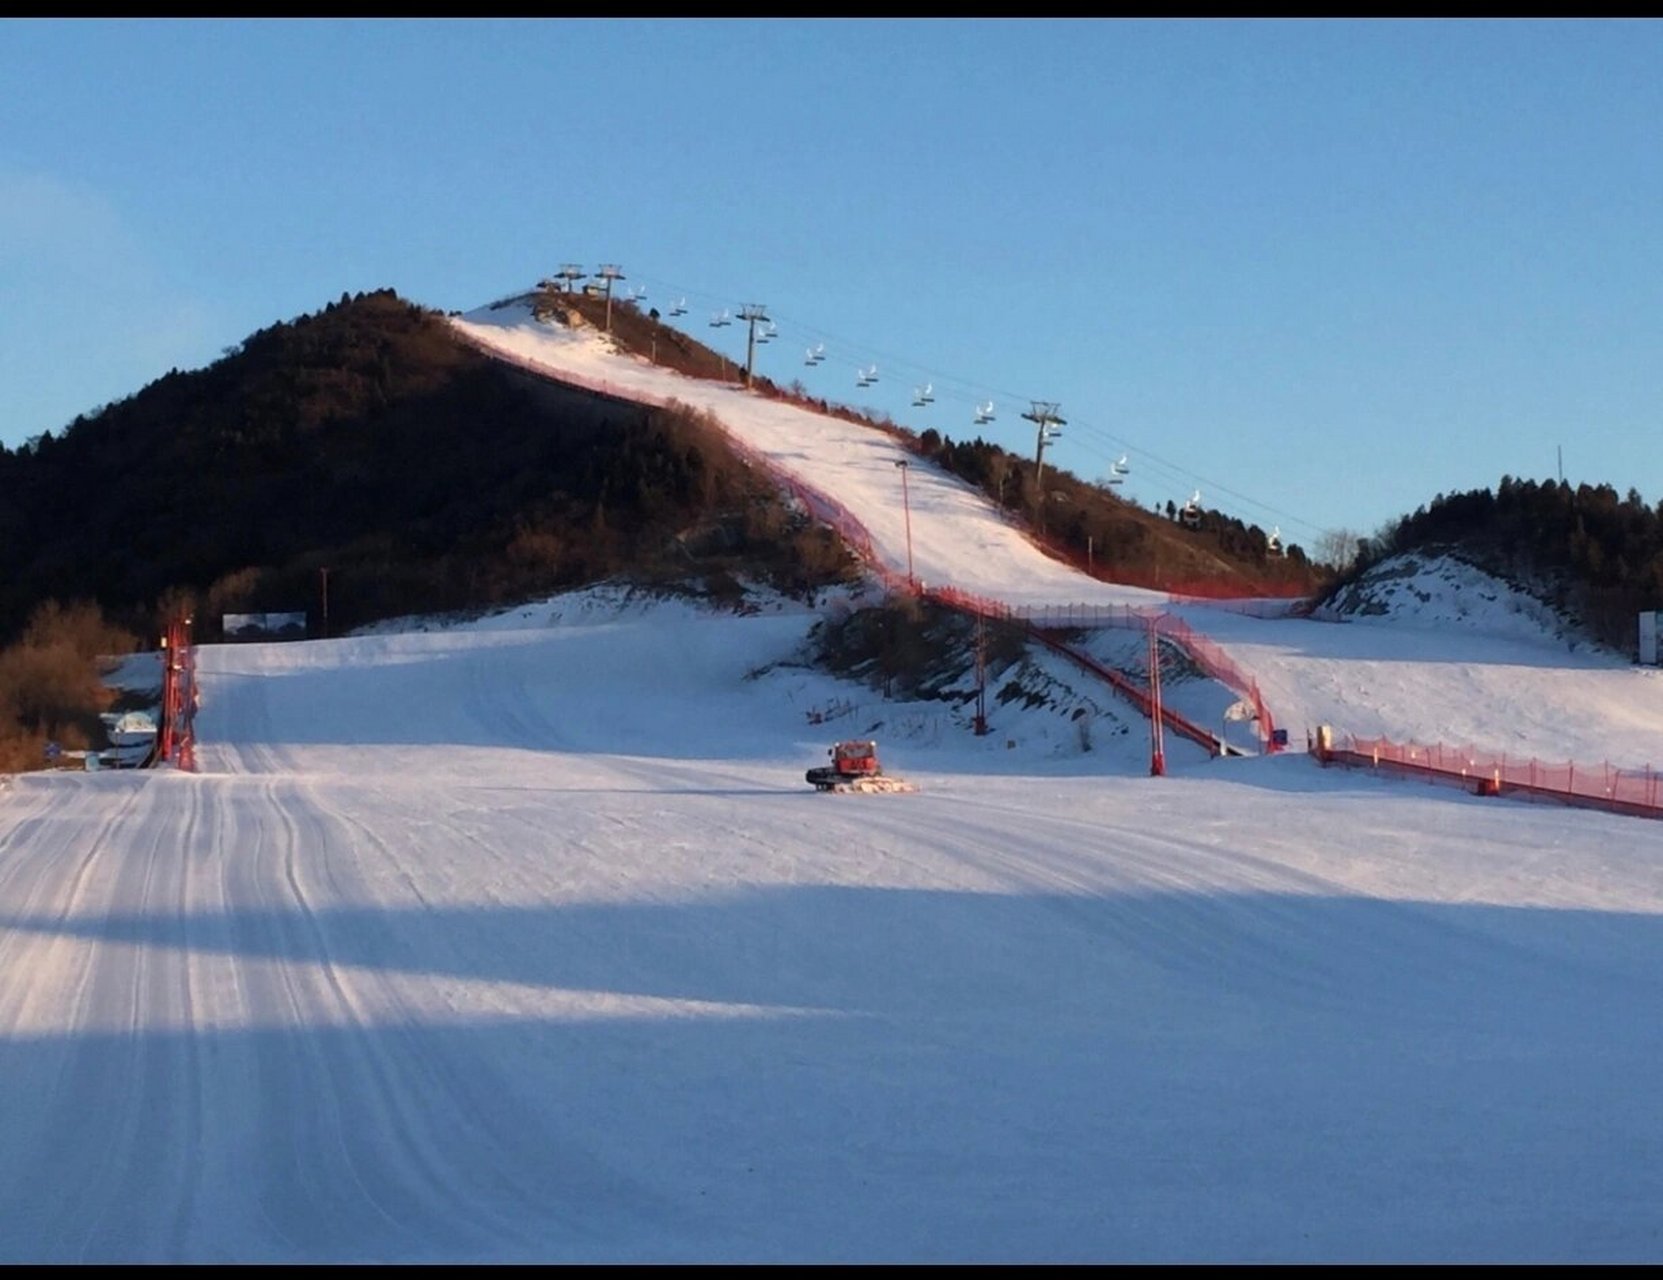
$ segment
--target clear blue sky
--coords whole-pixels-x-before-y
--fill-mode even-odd
[[[1654,21],[574,20],[198,21],[0,20],[0,440],[13,445],[139,390],[170,369],[200,368],[257,329],[318,310],[344,293],[387,287],[422,305],[465,311],[530,286],[565,263],[613,264],[661,310],[685,295],[689,332],[743,357],[743,327],[710,328],[712,312],[762,303],[780,334],[759,351],[759,370],[832,399],[1032,454],[1032,402],[1054,403],[1067,423],[1046,460],[1092,480],[1129,455],[1127,495],[1154,506],[1190,496],[1307,546],[1334,528],[1366,533],[1444,492],[1492,486],[1508,475],[1599,482],[1662,499],[1663,25]],[[826,363],[805,367],[804,346],[821,341]],[[880,382],[857,388],[856,370],[875,362]],[[977,427],[974,405],[989,398],[998,417]]]

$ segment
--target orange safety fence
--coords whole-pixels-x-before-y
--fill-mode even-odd
[[[1234,691],[1253,708],[1255,723],[1268,754],[1281,749],[1271,713],[1257,685],[1216,643],[1197,632],[1180,619],[1162,610],[1144,606],[1084,604],[1018,607],[951,588],[936,588],[925,594],[958,608],[990,617],[1021,623],[1037,631],[1077,628],[1146,628],[1153,624],[1158,634],[1181,648],[1205,673]]]
[[[1345,747],[1317,750],[1322,762],[1372,768],[1461,785],[1481,794],[1500,795],[1512,794],[1565,802],[1643,816],[1663,817],[1663,775],[1648,765],[1642,768],[1620,768],[1607,761],[1592,765],[1569,762],[1561,764],[1489,754],[1472,747],[1394,742],[1385,738],[1360,739],[1349,735]]]

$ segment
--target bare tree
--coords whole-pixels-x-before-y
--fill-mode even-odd
[[[1355,561],[1362,539],[1353,529],[1331,529],[1324,532],[1316,539],[1312,550],[1314,562],[1342,571],[1350,567]]]

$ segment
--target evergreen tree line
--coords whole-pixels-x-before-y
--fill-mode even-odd
[[[1504,475],[1497,488],[1442,494],[1363,541],[1345,581],[1350,582],[1390,555],[1448,548],[1495,575],[1532,591],[1574,617],[1601,643],[1628,653],[1637,646],[1637,613],[1663,608],[1663,503],[1648,505],[1633,487],[1623,496],[1612,486],[1524,480]]]

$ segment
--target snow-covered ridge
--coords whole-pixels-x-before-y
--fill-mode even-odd
[[[1453,553],[1408,553],[1392,556],[1375,565],[1312,613],[1317,620],[1463,629],[1510,639],[1584,645],[1589,641],[1557,611],[1539,597],[1499,579]]]

